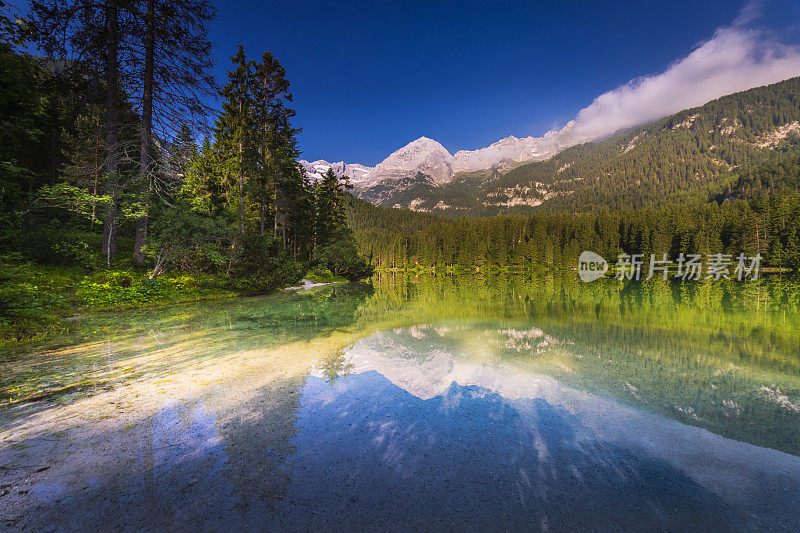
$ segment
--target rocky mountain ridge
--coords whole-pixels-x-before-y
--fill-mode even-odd
[[[605,138],[586,142],[573,123],[539,138],[507,137],[483,149],[450,154],[439,142],[423,137],[399,149],[375,167],[317,162],[308,165],[314,173],[329,167],[352,178],[355,195],[376,205],[439,213],[450,216],[489,215],[548,207],[576,211],[602,207],[616,209],[651,204],[734,197],[758,186],[751,178],[756,169],[770,165],[772,178],[760,186],[771,188],[800,151],[800,76],[785,81],[725,96],[706,104]]]
[[[310,179],[317,180],[331,167],[337,176],[347,175],[357,189],[367,189],[387,180],[406,180],[420,174],[428,175],[435,185],[447,183],[458,173],[485,170],[493,168],[508,169],[516,164],[547,159],[580,141],[571,133],[575,122],[569,122],[562,130],[548,132],[542,137],[530,137],[520,138],[508,136],[484,148],[473,150],[459,150],[453,155],[437,141],[424,136],[412,141],[394,152],[374,167],[354,163],[300,160],[300,164]]]

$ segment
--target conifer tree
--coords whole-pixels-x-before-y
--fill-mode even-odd
[[[117,250],[117,229],[120,213],[119,202],[124,183],[121,173],[121,162],[125,148],[121,133],[123,125],[120,119],[120,100],[131,80],[121,66],[129,63],[128,47],[133,31],[131,4],[128,0],[106,0],[102,2],[93,2],[85,0],[60,0],[47,2],[32,1],[32,23],[36,28],[40,45],[52,57],[71,60],[64,65],[81,65],[84,61],[94,66],[100,71],[105,93],[104,102],[104,160],[105,194],[110,198],[103,222],[102,251],[108,264]]]
[[[235,55],[231,57],[232,69],[228,71],[228,82],[220,91],[223,100],[222,109],[215,126],[215,141],[225,161],[225,168],[236,178],[238,198],[238,225],[240,234],[244,234],[246,206],[245,202],[246,186],[254,173],[258,158],[258,147],[254,132],[253,102],[251,89],[254,79],[252,63],[246,58],[243,46],[240,44]]]
[[[334,229],[345,224],[346,220],[345,199],[344,195],[346,189],[353,188],[348,179],[345,175],[341,179],[334,174],[333,168],[329,168],[315,188],[316,204],[315,238],[314,247],[327,244],[333,235]]]
[[[136,229],[133,256],[141,264],[144,260],[142,250],[147,238],[147,211],[150,197],[149,192],[162,186],[157,179],[159,175],[170,174],[157,172],[154,154],[154,134],[161,134],[162,141],[181,125],[195,125],[205,116],[207,109],[204,99],[211,94],[214,84],[212,73],[212,45],[208,40],[208,25],[215,15],[215,9],[206,0],[141,0],[136,3],[135,12],[139,37],[134,48],[137,61],[136,79],[140,82],[141,120],[138,183],[142,213],[136,220]]]
[[[254,114],[258,123],[259,145],[261,153],[259,171],[256,178],[255,188],[259,204],[260,234],[265,232],[268,196],[271,192],[273,236],[277,237],[279,224],[282,227],[284,245],[286,241],[286,230],[289,219],[288,205],[292,194],[288,189],[296,189],[298,185],[297,159],[299,154],[297,147],[296,134],[300,131],[290,125],[295,113],[288,105],[292,100],[292,95],[289,89],[290,85],[284,69],[270,51],[265,51],[260,61],[254,65],[256,82],[253,88]]]

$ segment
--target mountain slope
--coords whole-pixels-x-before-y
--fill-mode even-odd
[[[322,160],[310,162],[302,160],[299,163],[308,177],[314,181],[320,180],[327,170],[332,168],[335,174],[340,177],[344,175],[348,176],[354,185],[362,187],[367,187],[375,184],[370,178],[373,168],[358,164],[347,164],[343,162],[332,163]]]
[[[426,174],[436,185],[447,183],[458,173],[485,170],[493,167],[507,169],[524,162],[537,161],[551,157],[566,147],[577,144],[578,139],[572,132],[575,122],[571,122],[559,131],[551,131],[539,138],[532,137],[518,138],[510,136],[496,142],[487,147],[472,151],[461,150],[452,155],[437,141],[423,136],[398,149],[374,167],[341,162],[332,163],[322,160],[310,162],[301,159],[300,163],[309,178],[316,180],[331,167],[338,176],[347,175],[359,191],[379,185],[379,191],[365,195],[382,197],[396,189],[400,192],[408,188],[404,180],[414,179],[418,173]]]
[[[421,137],[396,151],[375,167],[374,173],[383,180],[390,179],[394,180],[406,178],[417,173],[428,175],[435,183],[446,183],[452,176],[453,172],[451,155],[441,144],[434,140],[426,137]]]
[[[496,168],[486,171],[457,173],[445,184],[418,175],[413,183],[394,191],[384,190],[377,194],[368,187],[359,191],[359,196],[379,205],[456,215],[484,215],[524,210],[539,206],[581,211],[601,205],[613,209],[694,199],[705,200],[739,194],[737,187],[740,177],[767,165],[779,165],[783,159],[796,157],[800,152],[800,77],[724,97],[697,108],[691,109],[599,142],[587,143],[565,149],[547,160],[524,164],[503,172]]]

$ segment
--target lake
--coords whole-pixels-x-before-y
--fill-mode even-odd
[[[751,282],[621,282],[610,278],[583,284],[573,276],[409,276],[383,274],[368,284],[340,284],[257,297],[73,318],[69,334],[31,352],[3,355],[0,388],[0,523],[7,529],[175,529],[188,530],[383,529],[686,530],[800,530],[800,282],[774,276]]]

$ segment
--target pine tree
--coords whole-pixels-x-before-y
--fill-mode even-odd
[[[199,212],[216,217],[224,217],[227,205],[229,204],[231,187],[225,181],[225,174],[219,170],[225,167],[220,152],[211,143],[207,136],[199,153],[193,158],[189,164],[182,182],[181,194],[188,199],[193,209]]]
[[[260,233],[265,234],[267,204],[271,195],[272,204],[273,236],[277,237],[278,225],[282,227],[284,246],[286,241],[286,231],[288,220],[287,206],[292,193],[286,190],[296,188],[298,175],[296,168],[298,154],[296,135],[299,130],[292,127],[291,120],[296,113],[286,105],[293,100],[284,69],[270,51],[265,51],[260,61],[254,65],[255,82],[253,92],[254,117],[257,123],[258,141],[260,153],[259,170],[254,179],[254,189],[258,197],[259,209]]]
[[[147,238],[147,211],[150,190],[163,186],[156,179],[159,175],[152,152],[154,147],[154,133],[160,133],[163,139],[180,125],[193,124],[206,115],[207,109],[203,99],[210,94],[214,86],[212,73],[212,44],[207,40],[208,24],[216,14],[214,9],[206,0],[140,0],[135,7],[140,37],[136,49],[142,69],[136,74],[141,80],[141,130],[138,185],[144,206],[143,215],[137,218],[133,256],[138,263],[145,262],[142,250]]]
[[[320,181],[315,187],[316,205],[315,233],[314,248],[328,243],[334,233],[334,229],[345,224],[346,218],[344,190],[351,187],[348,177],[344,176],[341,179],[335,175],[333,169],[329,168]]]
[[[183,180],[191,165],[194,160],[198,155],[198,147],[191,127],[186,123],[182,123],[175,138],[171,144],[168,166],[169,166],[169,174],[178,180]]]
[[[251,90],[254,78],[252,64],[245,56],[243,45],[239,44],[235,55],[231,57],[233,69],[228,72],[228,83],[219,91],[224,100],[215,128],[215,140],[228,168],[232,169],[237,181],[239,232],[245,234],[245,216],[246,208],[245,201],[246,187],[256,168],[259,154],[254,132],[253,102]]]

